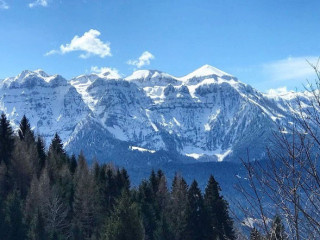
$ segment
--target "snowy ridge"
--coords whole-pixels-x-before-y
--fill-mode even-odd
[[[117,157],[118,153],[127,153],[126,158],[132,154],[146,154],[150,157],[155,156],[162,161],[173,161],[179,156],[199,161],[237,161],[246,154],[246,149],[255,145],[250,154],[255,159],[263,159],[265,146],[279,123],[286,124],[292,121],[297,96],[301,97],[305,108],[310,107],[310,96],[292,92],[280,95],[264,94],[241,82],[235,77],[209,65],[206,65],[181,78],[155,70],[140,70],[125,78],[120,78],[118,74],[112,72],[96,73],[78,76],[68,81],[59,75],[50,75],[41,70],[31,71],[24,71],[16,77],[11,77],[0,81],[0,111],[4,111],[16,128],[23,114],[26,114],[36,132],[42,133],[48,144],[56,131],[60,134],[68,151],[78,153],[80,149],[95,149],[86,153],[103,161]],[[165,154],[165,157],[159,157],[157,153]]]

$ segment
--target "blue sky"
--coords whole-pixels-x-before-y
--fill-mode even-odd
[[[219,1],[215,0],[102,0],[0,0],[0,78],[16,75],[24,69],[34,70],[40,68],[51,74],[58,73],[68,78],[102,68],[111,68],[126,76],[136,69],[158,69],[176,76],[182,76],[205,64],[209,64],[236,76],[243,82],[250,84],[263,92],[271,88],[287,87],[287,89],[301,88],[306,79],[313,80],[315,76],[306,62],[306,58],[315,63],[320,55],[320,30],[320,1],[270,0],[223,0]]]

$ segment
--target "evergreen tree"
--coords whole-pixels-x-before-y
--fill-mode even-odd
[[[98,205],[97,190],[97,186],[93,176],[89,170],[86,161],[81,151],[79,156],[78,165],[75,174],[75,182],[76,184],[75,189],[73,211],[74,209],[74,219],[78,226],[82,234],[85,239],[89,239],[92,235],[95,227],[97,223],[97,216],[99,212]]]
[[[71,157],[69,165],[69,169],[72,175],[73,174],[74,174],[76,170],[77,166],[77,161],[75,156],[74,153]]]
[[[8,121],[4,113],[1,114],[0,123],[0,163],[3,162],[6,164],[7,168],[11,167],[10,166],[10,162],[12,155],[14,147],[14,140],[13,131],[10,125],[9,119]]]
[[[157,227],[157,222],[158,220],[156,208],[155,196],[152,189],[152,185],[150,182],[144,181],[140,184],[138,191],[138,197],[137,202],[139,203],[142,215],[144,227],[145,229],[145,235],[146,239],[151,240],[155,239],[154,238],[154,234]]]
[[[37,169],[38,161],[36,146],[35,144],[30,144],[25,141],[20,141],[16,141],[11,163],[12,163],[11,169],[13,180],[15,186],[20,192],[23,199],[27,196],[27,194],[35,169]]]
[[[7,231],[5,223],[5,210],[4,208],[5,202],[0,194],[0,239],[2,239],[4,235],[8,232]]]
[[[154,170],[153,169],[150,175],[149,180],[149,181],[151,185],[152,192],[155,194],[157,192],[158,188],[159,180]]]
[[[53,139],[52,140],[52,141],[49,148],[49,154],[55,154],[60,156],[61,157],[66,158],[66,154],[64,150],[62,141],[59,135],[56,133]]]
[[[187,226],[187,214],[188,190],[188,186],[186,182],[180,175],[176,174],[173,180],[172,185],[172,190],[169,203],[168,210],[168,221],[175,240],[183,240],[184,238],[183,234]]]
[[[54,185],[56,183],[55,182],[59,180],[60,171],[62,168],[68,164],[68,159],[67,155],[64,150],[62,141],[57,133],[56,133],[51,143],[49,148],[47,160],[46,162],[50,179]]]
[[[18,133],[20,140],[23,140],[29,142],[29,143],[34,142],[34,134],[31,128],[29,121],[26,117],[25,114],[21,120],[19,127]]]
[[[154,234],[154,239],[157,240],[170,240],[174,239],[174,234],[173,234],[166,218],[164,214],[163,214],[160,219],[157,223],[157,227]]]
[[[45,167],[46,157],[45,146],[43,141],[41,137],[39,136],[38,135],[36,143],[38,156],[38,161],[37,172],[37,176],[40,177],[41,172],[44,168]]]
[[[13,131],[10,125],[10,123],[7,119],[5,114],[3,113],[2,112],[0,119],[0,193],[4,200],[5,200],[6,196],[9,194],[12,189],[14,184],[13,180],[12,171],[12,157],[14,150],[14,142],[15,144],[14,138]]]
[[[202,240],[203,238],[203,230],[202,228],[205,222],[204,221],[203,202],[203,198],[197,182],[194,180],[192,183],[188,192],[187,210],[186,214],[187,220],[187,226],[184,233],[184,239],[189,240]]]
[[[205,239],[235,239],[235,234],[233,228],[233,222],[229,216],[228,209],[228,204],[223,198],[220,194],[221,189],[220,189],[219,185],[216,181],[212,175],[211,175],[205,190],[204,201],[205,210],[206,214],[206,220]]]
[[[26,237],[26,227],[24,223],[24,219],[22,206],[22,202],[20,198],[19,193],[16,191],[12,192],[14,193],[9,194],[7,200],[6,200],[4,216],[5,216],[5,229],[6,233],[5,235],[7,240],[18,240],[25,239]]]
[[[273,220],[271,230],[270,236],[270,240],[284,240],[288,239],[287,234],[285,232],[285,228],[283,224],[280,216],[278,215],[277,214]]]
[[[118,191],[116,183],[114,174],[112,169],[111,166],[107,166],[106,173],[106,186],[105,190],[106,194],[106,206],[108,210],[111,210],[113,206],[118,195]]]
[[[45,225],[44,220],[40,211],[38,209],[35,215],[34,215],[32,219],[29,227],[28,238],[30,240],[44,240],[48,239],[48,237],[45,230]]]
[[[153,203],[156,215],[156,228],[153,234],[154,235],[154,239],[172,239],[173,237],[168,221],[169,213],[169,191],[168,191],[166,178],[162,171],[158,171],[157,176],[157,191],[155,194],[155,200]]]
[[[108,240],[144,240],[144,230],[141,218],[138,210],[138,206],[130,200],[129,192],[123,191],[121,196],[116,202],[115,207],[111,214],[111,216],[107,219],[107,223],[105,229],[105,233],[103,239]]]
[[[122,190],[124,190],[128,191],[130,188],[130,183],[129,176],[127,172],[123,167],[122,169],[117,171],[117,181],[118,189],[120,190],[120,194]]]

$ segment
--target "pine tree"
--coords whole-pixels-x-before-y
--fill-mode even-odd
[[[188,195],[187,197],[188,191],[188,186],[186,182],[180,175],[176,174],[172,183],[172,190],[168,208],[168,221],[175,240],[183,240],[184,238],[183,234],[187,226],[187,209]]]
[[[270,240],[284,240],[288,239],[287,234],[285,232],[285,228],[283,224],[280,216],[278,215],[277,214],[273,220],[271,230],[270,236]]]
[[[121,196],[116,202],[115,207],[110,216],[107,220],[107,222],[103,239],[106,240],[144,240],[144,230],[141,218],[138,210],[138,206],[134,203],[132,201],[130,198],[129,192],[123,191]]]
[[[24,219],[22,205],[22,200],[21,200],[18,192],[16,191],[15,191],[9,195],[6,201],[4,214],[5,216],[5,221],[6,239],[9,240],[18,240],[25,239],[26,237],[26,227],[24,223]]]
[[[12,157],[14,150],[14,142],[15,144],[14,138],[13,131],[10,125],[10,123],[7,119],[5,114],[3,113],[2,112],[0,119],[0,192],[1,196],[5,199],[6,197],[10,192],[13,188],[14,182],[13,183],[12,168]]]
[[[154,234],[157,227],[157,222],[158,220],[156,208],[155,195],[153,192],[151,183],[146,181],[143,181],[140,185],[138,191],[138,197],[137,202],[138,202],[141,209],[141,210],[145,232],[146,239],[154,240]]]
[[[5,211],[4,207],[5,203],[4,199],[1,197],[4,197],[0,195],[0,239],[2,239],[5,235],[7,232],[5,221]]]
[[[221,189],[220,189],[219,185],[216,181],[212,175],[211,175],[205,190],[204,201],[205,210],[206,214],[206,219],[207,217],[206,224],[205,235],[206,239],[235,239],[235,234],[233,228],[233,222],[229,216],[228,209],[228,204],[223,198],[220,194]]]
[[[41,137],[39,136],[38,135],[36,143],[38,156],[38,161],[37,170],[36,168],[38,179],[40,176],[41,172],[44,168],[46,163],[46,159],[45,146],[43,141]]]
[[[122,189],[123,190],[124,190],[128,191],[130,188],[130,183],[129,176],[127,172],[123,167],[120,171],[118,169],[117,176],[117,184],[121,194]]]
[[[55,135],[50,145],[46,162],[50,179],[51,180],[53,184],[57,181],[59,180],[60,170],[65,166],[68,164],[68,157],[63,148],[63,144],[58,134],[55,134]]]
[[[168,218],[170,217],[169,214],[169,201],[170,197],[169,196],[169,192],[167,186],[167,181],[165,175],[161,172],[159,170],[157,176],[158,180],[158,184],[157,191],[155,194],[155,203],[154,203],[157,221],[156,224],[156,228],[154,234],[154,239],[173,239],[173,235],[170,227]]]
[[[37,169],[38,161],[36,146],[35,144],[30,144],[25,141],[20,141],[16,141],[14,151],[12,157],[12,165],[11,170],[14,183],[15,187],[19,190],[23,199],[25,199],[32,179],[34,170]]]
[[[74,213],[74,219],[79,227],[82,234],[85,239],[89,239],[92,235],[95,227],[97,223],[97,216],[99,212],[98,205],[98,191],[96,183],[94,180],[94,177],[89,170],[86,161],[81,151],[79,156],[78,165],[74,176],[76,185],[75,190],[73,207]]]
[[[7,120],[6,116],[3,112],[1,115],[0,122],[0,163],[3,161],[6,165],[8,169],[10,167],[11,159],[14,147],[14,137],[12,128],[11,128],[9,120]]]
[[[169,225],[167,219],[164,214],[160,217],[160,219],[157,223],[157,227],[154,234],[154,239],[157,240],[170,240],[174,239],[174,234],[173,234]]]
[[[158,184],[159,182],[156,174],[154,170],[152,170],[151,175],[150,173],[149,181],[151,185],[152,190],[154,194],[157,192]]]
[[[29,240],[44,240],[48,239],[48,237],[45,230],[45,225],[44,220],[40,211],[38,209],[31,221],[29,228],[28,237]]]
[[[77,161],[75,156],[74,153],[71,157],[69,165],[69,169],[72,175],[73,174],[74,174],[76,170],[77,166]]]
[[[52,140],[52,141],[49,148],[49,153],[53,154],[53,153],[65,158],[66,156],[66,154],[64,150],[62,141],[59,135],[56,133],[53,139]]]
[[[107,195],[106,196],[106,205],[108,210],[111,210],[113,206],[118,195],[117,185],[116,183],[114,174],[112,169],[111,166],[107,166],[106,173],[106,187],[105,191]]]
[[[34,134],[31,128],[29,121],[26,117],[25,114],[21,120],[19,127],[18,133],[20,140],[22,140],[26,141],[30,143],[35,141],[34,136]]]
[[[186,218],[187,216],[187,225],[186,229],[184,233],[184,239],[189,240],[202,240],[203,238],[203,234],[202,227],[204,223],[203,200],[203,198],[197,182],[194,180],[192,183],[188,192],[187,211]]]

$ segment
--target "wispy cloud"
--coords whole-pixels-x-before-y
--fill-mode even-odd
[[[28,4],[29,7],[31,8],[39,6],[45,7],[49,6],[48,5],[49,0],[37,0],[33,2]]]
[[[9,9],[9,5],[5,2],[7,1],[1,0],[0,1],[0,9],[4,9],[5,10]]]
[[[319,58],[315,56],[305,56],[303,57],[291,57],[284,59],[265,64],[262,65],[262,70],[265,75],[271,80],[276,81],[301,80],[305,80],[311,78],[315,75],[314,69],[310,65],[309,63],[316,64]]]
[[[100,57],[103,58],[107,56],[112,56],[110,47],[110,43],[101,41],[98,37],[102,34],[97,30],[93,29],[91,29],[87,32],[86,32],[81,36],[80,37],[76,35],[71,41],[70,43],[63,45],[60,46],[59,50],[52,50],[48,52],[45,54],[46,56],[54,54],[65,54],[70,52],[79,51],[84,52],[79,57],[84,59],[95,55]]]
[[[132,60],[127,61],[127,64],[135,66],[138,68],[142,68],[141,67],[146,65],[150,65],[150,61],[155,58],[150,52],[146,51],[144,52],[143,52],[141,56],[138,59]]]
[[[121,78],[121,74],[119,73],[118,69],[115,68],[105,67],[92,66],[91,68],[91,72],[99,74],[107,75],[113,78]]]

